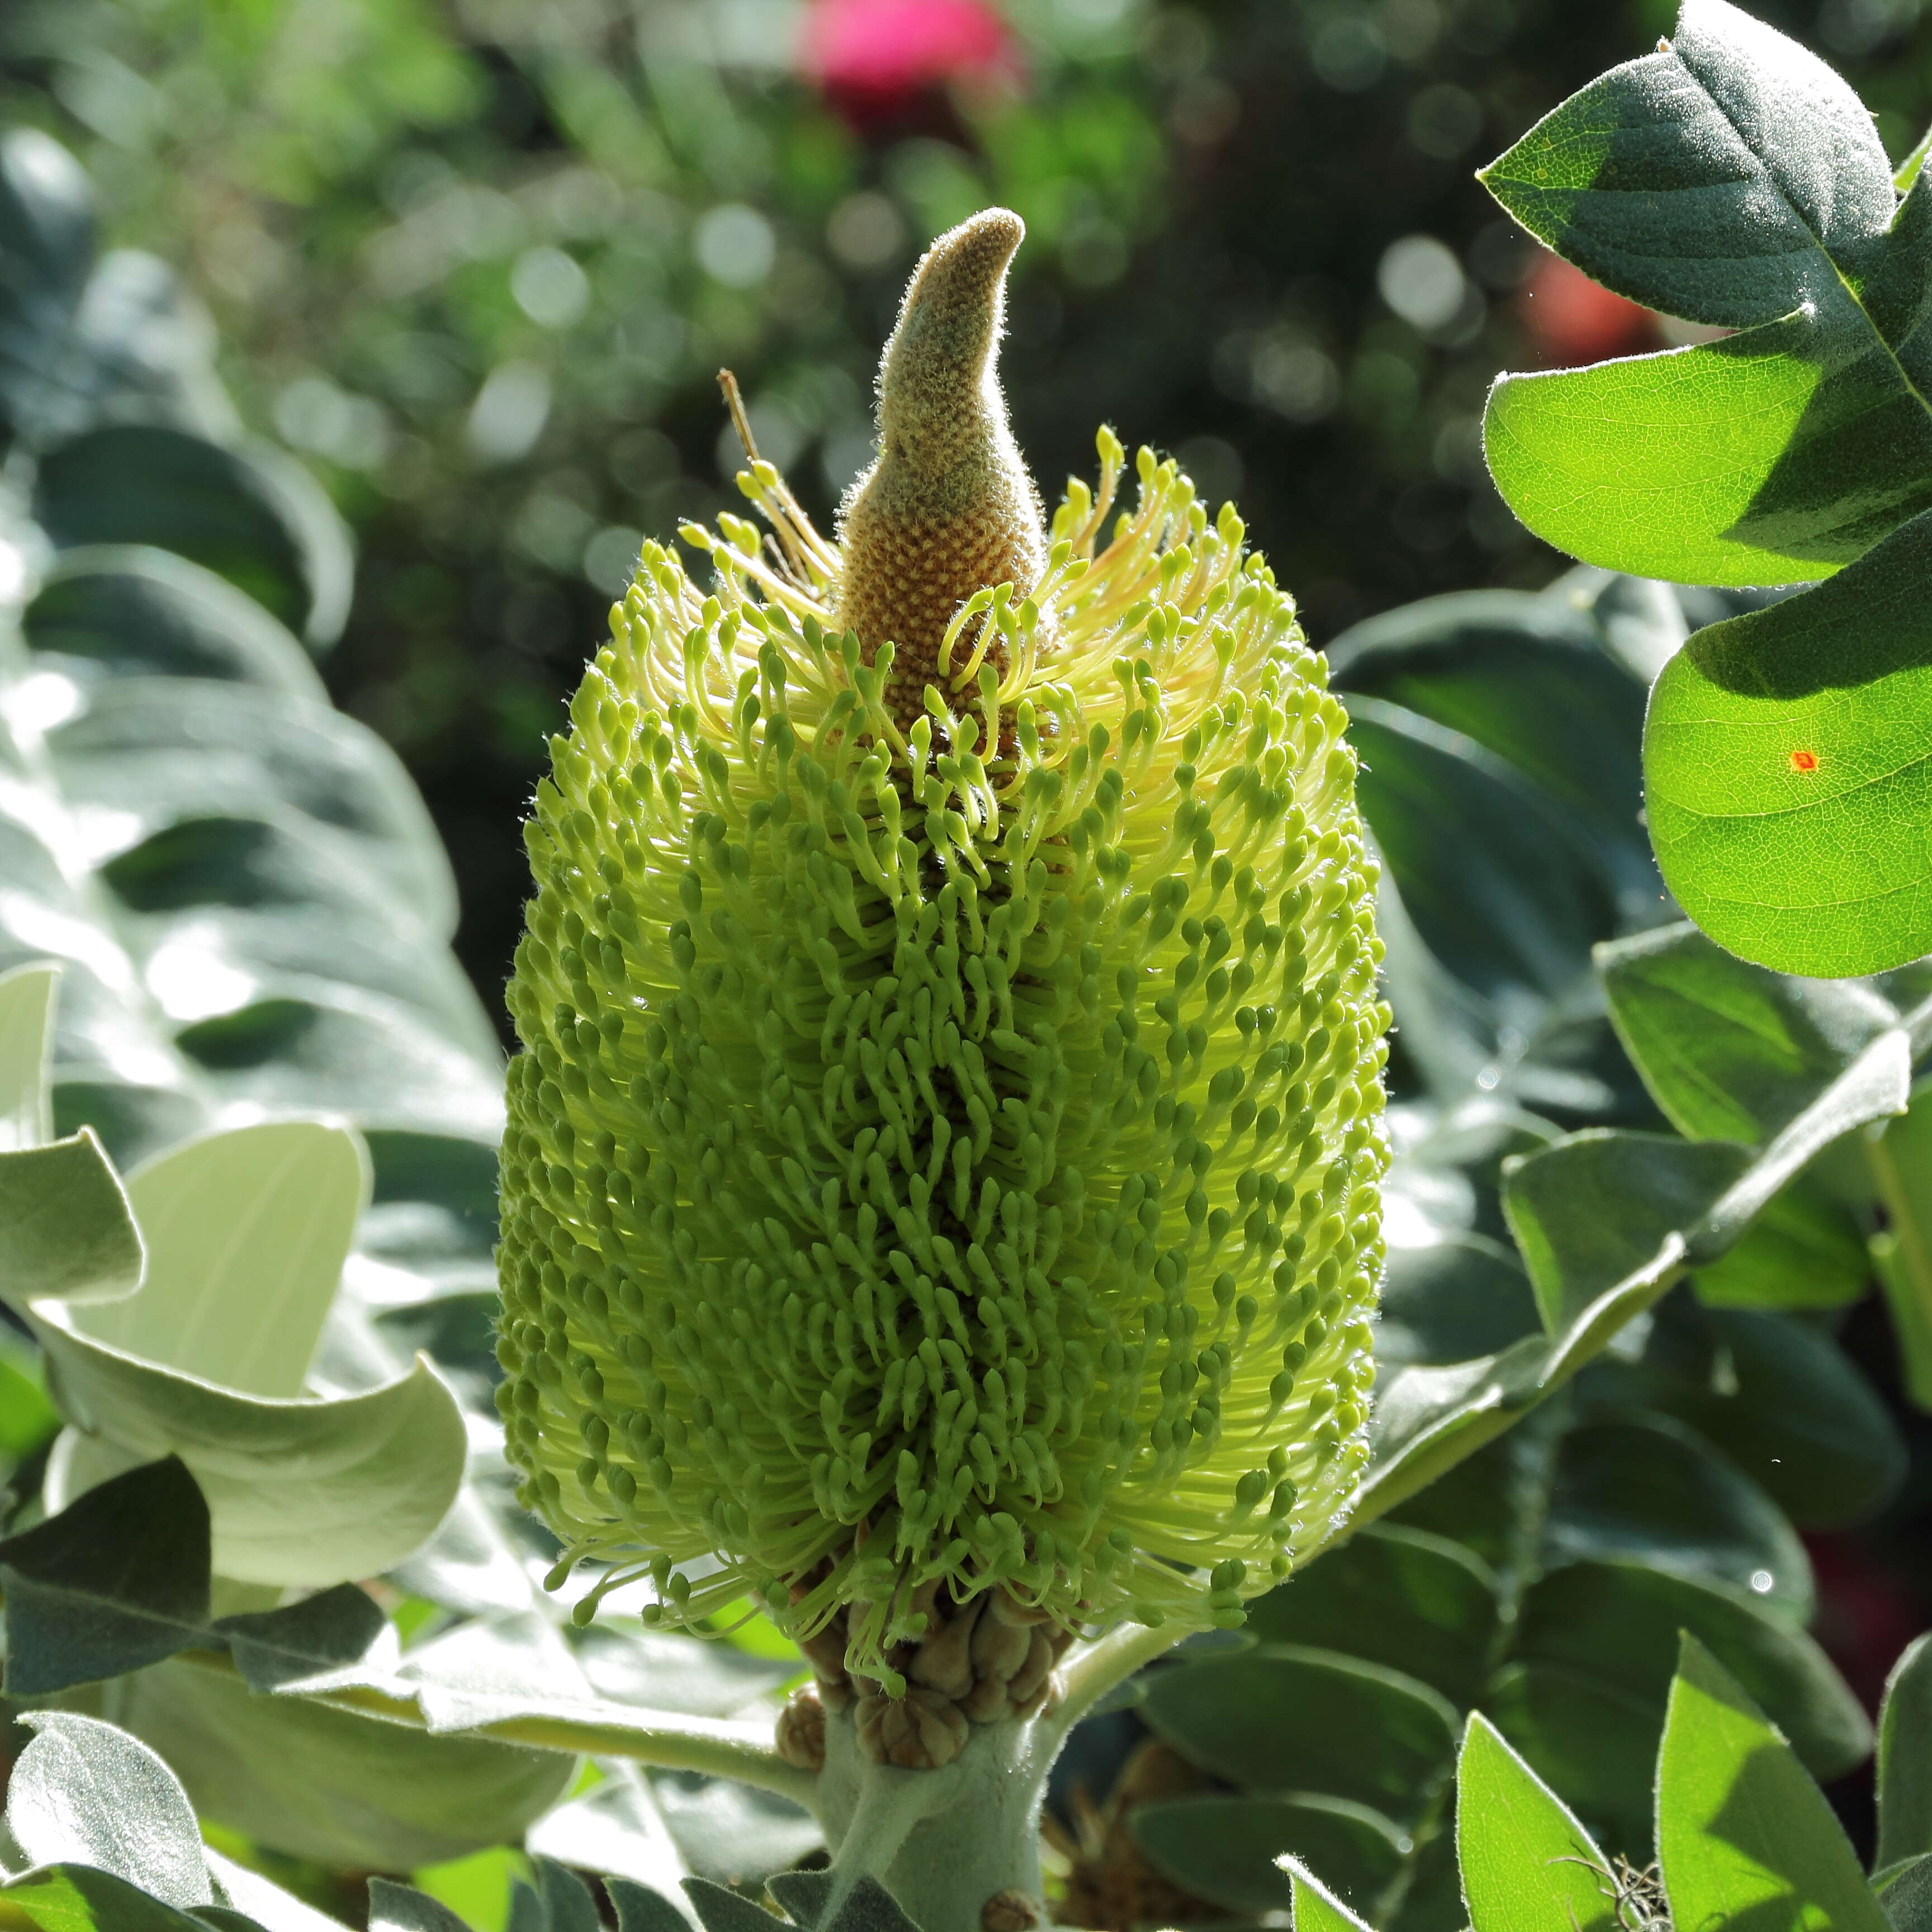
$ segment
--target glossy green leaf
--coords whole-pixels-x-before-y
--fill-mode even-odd
[[[1925,750],[1923,721],[1932,702],[1932,638],[1920,592],[1932,555],[1932,514],[1917,517],[1816,591],[1701,631],[1666,668],[1654,691],[1645,730],[1650,830],[1666,882],[1692,917],[1724,946],[1785,973],[1840,976],[1881,972],[1932,950],[1932,866],[1922,841],[1898,834],[1932,813],[1932,764]]]
[[[1460,1543],[1405,1526],[1378,1523],[1251,1605],[1247,1628],[1262,1641],[1343,1652],[1420,1679],[1460,1706],[1474,1700],[1497,1621],[1496,1578],[1486,1565]]]
[[[1366,1922],[1353,1912],[1298,1862],[1289,1858],[1281,1862],[1291,1880],[1291,1932],[1370,1932]]]
[[[1361,809],[1418,930],[1435,956],[1467,984],[1488,993],[1510,982],[1525,982],[1548,998],[1560,994],[1586,973],[1590,946],[1614,927],[1610,889],[1582,838],[1566,835],[1513,768],[1471,740],[1378,700],[1357,700],[1351,704],[1350,737],[1364,764],[1358,787]]]
[[[338,1127],[292,1121],[244,1127],[188,1142],[134,1172],[127,1188],[148,1253],[146,1277],[137,1296],[76,1317],[75,1325],[85,1335],[125,1352],[249,1395],[299,1396],[370,1186],[367,1157],[357,1137]]]
[[[1728,1192],[1743,1180],[1752,1163],[1747,1150],[1728,1143],[1690,1144],[1663,1136],[1588,1130],[1516,1165],[1508,1174],[1504,1201],[1550,1334],[1564,1336],[1592,1318],[1606,1298],[1630,1300],[1658,1292],[1688,1258],[1692,1239]]]
[[[1513,1166],[1505,1185],[1504,1205],[1551,1333],[1561,1337],[1557,1367],[1586,1359],[1683,1268],[1715,1258],[1735,1243],[1774,1197],[1826,1148],[1853,1130],[1904,1110],[1909,1095],[1912,1047],[1904,1028],[1894,1026],[1878,1035],[1754,1155],[1730,1142],[1684,1143],[1648,1136],[1586,1132]]]
[[[161,1760],[144,1744],[111,1724],[74,1713],[38,1711],[22,1719],[35,1736],[12,1768],[8,1787],[5,1824],[32,1865],[86,1864],[111,1873],[184,1911],[214,1902],[198,1826],[182,1785]]]
[[[1234,1912],[1255,1915],[1292,1907],[1294,1885],[1283,1861],[1289,1856],[1314,1872],[1352,1906],[1372,1913],[1374,1901],[1397,1870],[1406,1843],[1394,1825],[1369,1808],[1338,1800],[1295,1795],[1283,1797],[1180,1800],[1143,1806],[1131,1819],[1135,1838],[1155,1869],[1184,1889]]]
[[[1805,1175],[1790,1185],[1767,1205],[1741,1240],[1715,1261],[1698,1268],[1693,1282],[1697,1297],[1710,1307],[1819,1311],[1846,1306],[1868,1292],[1873,1264],[1868,1245],[1855,1217]]]
[[[1331,682],[1354,708],[1361,696],[1383,700],[1485,748],[1608,837],[1641,854],[1642,843],[1630,817],[1642,786],[1634,748],[1642,730],[1642,686],[1600,647],[1600,628],[1561,580],[1549,592],[1483,590],[1452,592],[1387,611],[1354,626],[1328,648]]]
[[[1874,1514],[1897,1490],[1906,1473],[1906,1445],[1884,1402],[1831,1336],[1814,1324],[1773,1314],[1700,1310],[1662,1310],[1637,1370],[1596,1372],[1634,1374],[1643,1400],[1689,1423],[1763,1488],[1802,1527],[1857,1522]]]
[[[1406,1673],[1338,1652],[1272,1645],[1239,1655],[1204,1660],[1183,1671],[1158,1673],[1148,1684],[1139,1712],[1154,1732],[1204,1768],[1246,1789],[1322,1792],[1400,1819],[1412,1815],[1424,1800],[1432,1772],[1452,1754],[1460,1714],[1437,1693]]]
[[[1484,1708],[1517,1753],[1589,1823],[1598,1839],[1640,1858],[1650,1844],[1653,1828],[1651,1795],[1662,1719],[1662,1696],[1654,1686],[1638,1691],[1612,1684],[1592,1672],[1545,1663],[1516,1661],[1498,1671],[1486,1696]]]
[[[1857,1700],[1813,1640],[1747,1592],[1626,1562],[1597,1561],[1552,1570],[1529,1592],[1524,1603],[1516,1654],[1529,1663],[1558,1667],[1658,1702],[1672,1677],[1682,1630],[1694,1634],[1773,1714],[1808,1767],[1820,1778],[1836,1777],[1856,1765],[1871,1748],[1872,1729]]]
[[[1570,1927],[1576,1932],[1613,1932],[1615,1921],[1599,1878],[1607,1869],[1601,1852],[1569,1810],[1519,1758],[1492,1725],[1478,1714],[1469,1720],[1459,1762],[1456,1827],[1462,1879],[1474,1932],[1546,1932],[1553,1926]]]
[[[1616,1557],[1728,1584],[1804,1629],[1814,1607],[1811,1572],[1802,1544],[1783,1514],[1762,1490],[1688,1429],[1667,1418],[1640,1413],[1586,1419],[1565,1433],[1558,1447],[1544,1539],[1544,1562],[1552,1567],[1569,1562]]]
[[[1898,1018],[1892,1005],[1868,986],[1797,981],[1735,958],[1690,924],[1674,924],[1598,947],[1595,960],[1617,1032],[1649,1091],[1672,1125],[1688,1138],[1759,1144],[1784,1128]]]
[[[1879,1826],[1876,1864],[1880,1868],[1932,1852],[1932,1635],[1922,1636],[1900,1658],[1888,1679],[1878,1730],[1878,1786]]]
[[[1673,1916],[1680,1925],[1742,1924],[1784,1932],[1889,1932],[1885,1915],[1872,1895],[1830,1806],[1786,1743],[1736,1681],[1691,1635],[1685,1636],[1658,1769],[1658,1849]]]

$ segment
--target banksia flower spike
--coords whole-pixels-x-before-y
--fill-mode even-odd
[[[828,1704],[870,1697],[874,1754],[937,1762],[966,1719],[1036,1709],[1064,1637],[1128,1620],[1228,1625],[1346,1510],[1362,1464],[1384,1148],[1372,893],[1340,704],[1231,506],[1211,519],[1174,464],[1139,453],[1132,507],[1117,508],[1125,452],[1102,430],[1097,489],[1074,481],[1046,532],[993,379],[1003,283],[1021,224],[992,210],[940,238],[916,273],[883,364],[879,461],[848,500],[837,544],[814,531],[771,466],[754,459],[739,482],[772,532],[734,517],[682,535],[711,560],[708,591],[652,543],[577,695],[526,830],[536,886],[509,996],[524,1049],[512,1064],[503,1162],[502,1406],[524,1495],[578,1558],[655,1578],[662,1613],[696,1621],[754,1592],[813,1657]],[[804,1713],[790,1727],[806,1757],[823,1719]]]

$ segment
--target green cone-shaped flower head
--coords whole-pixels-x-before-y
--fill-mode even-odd
[[[769,464],[740,479],[776,534],[731,518],[686,538],[710,556],[709,588],[652,543],[575,698],[526,830],[536,886],[510,993],[524,1050],[512,1065],[502,1174],[502,1407],[525,1496],[573,1552],[656,1575],[664,1604],[695,1616],[754,1588],[802,1636],[850,1606],[851,1662],[861,1669],[918,1631],[935,1582],[962,1603],[996,1584],[1070,1628],[1135,1619],[1228,1623],[1345,1510],[1362,1463],[1384,1145],[1372,890],[1341,707],[1232,507],[1210,517],[1176,466],[1142,451],[1125,500],[1123,449],[1102,430],[1097,488],[1072,482],[1023,580],[947,588],[946,621],[923,643],[864,634],[854,614],[886,608],[916,632],[919,585],[886,583],[964,524],[1012,524],[994,556],[1028,556],[1017,456],[975,480],[940,452],[932,490],[908,482],[890,356],[880,464],[847,507],[842,550],[814,533]],[[966,367],[940,407],[998,411],[989,372],[1008,242],[965,295],[992,317],[977,338],[919,322],[967,226],[935,246],[896,334]]]

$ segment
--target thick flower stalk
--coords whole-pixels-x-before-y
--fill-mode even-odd
[[[884,364],[880,463],[849,500],[838,545],[818,535],[766,463],[739,479],[773,534],[732,517],[684,536],[711,560],[709,589],[652,543],[577,695],[526,830],[536,888],[509,995],[519,1034],[502,1164],[502,1408],[526,1498],[578,1558],[654,1578],[665,1612],[694,1621],[754,1593],[813,1655],[831,1702],[869,1698],[874,1755],[940,1762],[965,1718],[1036,1709],[1061,1641],[1126,1621],[1228,1625],[1346,1510],[1362,1464],[1384,1148],[1372,893],[1340,705],[1232,507],[1211,518],[1175,464],[1140,452],[1131,506],[1117,506],[1124,452],[1103,430],[1097,490],[1075,481],[1046,533],[991,374],[1017,219],[994,210],[940,239],[916,278]]]

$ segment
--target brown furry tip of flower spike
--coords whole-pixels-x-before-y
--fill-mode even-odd
[[[1013,437],[994,371],[1008,266],[1025,232],[1021,218],[1006,209],[985,209],[935,241],[915,272],[883,356],[878,384],[879,457],[849,494],[842,512],[838,618],[857,635],[867,664],[889,643],[895,647],[884,700],[902,725],[922,715],[926,687],[938,680],[942,640],[962,604],[980,590],[1011,582],[1016,602],[1034,587],[1046,566],[1046,547],[1040,499]]]

